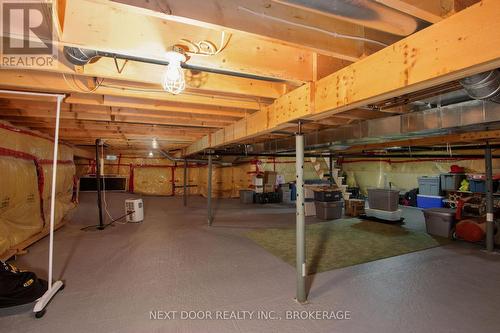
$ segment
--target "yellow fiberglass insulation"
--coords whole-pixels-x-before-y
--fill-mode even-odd
[[[4,176],[0,177],[0,254],[4,252],[13,246],[23,241],[42,230],[43,226],[43,222],[41,214],[40,201],[36,168],[33,161],[14,158],[12,157],[0,157],[0,174],[5,175],[16,175],[6,177]]]
[[[0,121],[0,135],[2,139],[0,143],[0,185],[0,255],[40,232],[48,229],[50,214],[50,201],[52,174],[52,162],[54,143],[51,139],[40,133],[15,127],[8,123]],[[65,144],[59,144],[58,179],[57,183],[55,224],[59,223],[74,205],[72,201],[73,187],[73,178],[75,174],[75,167],[73,161],[73,149]],[[43,185],[43,193],[39,193]]]

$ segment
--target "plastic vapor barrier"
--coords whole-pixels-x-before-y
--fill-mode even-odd
[[[35,165],[32,161],[13,158],[11,157],[0,157],[0,174],[5,175],[0,178],[0,255],[13,246],[25,240],[31,236],[41,231],[43,227],[43,222],[41,214],[40,197],[38,186],[37,172]],[[4,176],[6,175],[16,175],[14,176]]]
[[[407,159],[389,158],[379,160],[354,159],[350,159],[343,161],[342,170],[346,173],[348,186],[359,186],[363,194],[367,194],[367,188],[386,187],[390,181],[393,187],[403,191],[407,191],[414,188],[418,188],[418,177],[425,176],[437,176],[442,173],[448,173],[452,164],[465,167],[466,172],[475,173],[484,173],[484,159],[440,159],[428,160],[430,159]],[[500,172],[500,160],[495,158],[493,168],[495,173]]]
[[[52,176],[52,157],[54,145],[51,139],[37,132],[15,127],[5,122],[0,122],[0,135],[2,139],[0,143],[0,185],[0,255],[38,233],[48,228],[50,213],[50,196]],[[55,224],[59,223],[74,205],[72,201],[75,167],[73,161],[73,149],[65,144],[59,144],[58,174]]]

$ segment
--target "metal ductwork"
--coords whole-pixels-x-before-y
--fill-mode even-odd
[[[496,128],[500,128],[500,104],[493,103],[488,101],[472,100],[469,101],[446,106],[389,117],[361,121],[351,124],[329,129],[319,130],[305,134],[305,145],[307,150],[344,150],[354,145],[358,145],[441,135],[473,131],[478,131]],[[283,138],[247,146],[247,150],[253,153],[280,153],[293,152],[295,148],[295,137]]]
[[[496,103],[500,103],[500,71],[497,69],[490,71],[481,73],[462,79],[460,82],[469,96],[474,99],[483,100],[488,100]]]
[[[99,58],[99,54],[97,51],[93,50],[71,47],[64,46],[63,52],[67,60],[71,63],[78,66],[83,66],[89,63],[93,60],[97,60]]]
[[[194,163],[207,164],[208,160],[201,159],[197,159],[187,158],[189,159],[182,158],[178,158],[171,155],[167,152],[163,150],[159,150],[160,154],[166,158],[167,159],[173,162],[182,162],[180,163],[189,162]],[[232,166],[232,163],[224,162],[225,161],[212,160],[213,163],[216,164],[223,166]]]
[[[400,36],[407,36],[429,25],[428,23],[424,21],[392,8],[376,1],[368,0],[317,0],[313,1],[307,0],[274,0],[277,2],[316,13],[348,21],[357,24]]]

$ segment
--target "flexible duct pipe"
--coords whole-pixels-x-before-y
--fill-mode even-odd
[[[492,101],[496,103],[500,103],[500,71],[497,69],[490,71],[481,73],[462,79],[460,82],[466,91],[468,95],[472,98],[480,100],[488,100]]]

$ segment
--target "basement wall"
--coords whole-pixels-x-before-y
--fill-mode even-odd
[[[425,176],[437,176],[442,173],[448,173],[450,169],[451,165],[457,165],[465,168],[466,173],[485,173],[485,162],[483,158],[475,159],[459,159],[451,157],[446,159],[412,158],[392,158],[391,157],[378,159],[345,159],[342,163],[342,170],[347,176],[347,183],[349,187],[355,186],[359,186],[362,193],[367,194],[367,188],[374,187],[383,187],[390,181],[396,189],[407,191],[414,188],[418,188],[418,177]],[[493,159],[493,173],[500,173],[500,159]]]
[[[38,234],[48,231],[50,220],[50,201],[52,174],[53,140],[41,133],[16,127],[6,122],[0,122],[0,176],[0,228],[0,255],[8,251]],[[75,170],[73,159],[73,148],[60,143],[59,149],[55,223],[59,224],[65,216],[75,205],[72,201]]]
[[[126,177],[128,183],[127,188],[130,192],[148,195],[160,195],[169,196],[183,194],[183,164],[174,162],[161,158],[148,158],[123,156],[114,161],[106,161],[104,171],[106,175],[118,175]],[[239,189],[248,189],[252,182],[253,176],[259,172],[268,171],[275,171],[279,174],[284,176],[287,183],[295,180],[295,158],[271,158],[265,157],[229,167],[224,167],[214,164],[212,177],[213,197],[224,198],[232,198],[239,197]],[[188,185],[197,185],[189,188],[189,195],[200,195],[207,197],[207,177],[208,169],[206,165],[188,164]],[[319,161],[313,162],[306,158],[304,172],[306,179],[318,179],[320,173],[315,169],[315,165],[321,164],[320,172],[327,172],[327,167],[325,161]],[[95,173],[95,161],[81,159],[76,161],[76,174],[80,177],[84,175]]]

